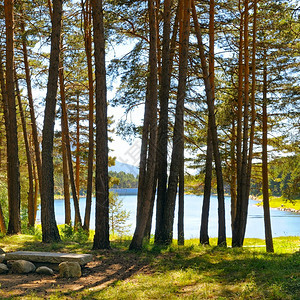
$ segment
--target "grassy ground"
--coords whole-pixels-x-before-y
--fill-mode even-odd
[[[92,239],[79,243],[70,238],[59,244],[42,244],[38,235],[20,235],[18,236],[0,238],[0,247],[6,251],[25,250],[74,252],[83,253],[93,253],[101,265],[113,258],[113,264],[106,268],[118,266],[118,260],[121,268],[116,268],[120,277],[116,276],[114,280],[110,279],[105,287],[99,283],[93,284],[93,288],[87,286],[79,291],[64,288],[65,281],[60,281],[52,293],[48,291],[46,299],[300,299],[300,266],[299,237],[282,237],[274,239],[275,253],[271,254],[266,253],[263,240],[255,239],[246,239],[244,249],[220,248],[216,247],[216,239],[211,239],[211,246],[198,246],[198,240],[187,240],[185,246],[172,245],[168,247],[158,247],[152,244],[146,245],[142,252],[129,252],[127,248],[130,241],[116,241],[112,242],[113,251],[91,251]],[[137,271],[127,276],[122,276],[122,264],[127,261],[129,265],[143,265]],[[21,297],[21,299],[38,299],[42,296],[33,292]],[[10,296],[11,300],[19,297]],[[93,276],[99,276],[96,272]],[[232,241],[228,240],[228,245]]]
[[[270,207],[275,208],[279,208],[292,209],[300,211],[300,199],[290,201],[285,199],[281,197],[277,197],[271,196],[270,199]],[[257,198],[259,199],[257,200],[262,201],[262,196]],[[262,202],[261,202],[257,205],[262,205]]]

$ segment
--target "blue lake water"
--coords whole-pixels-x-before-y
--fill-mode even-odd
[[[282,211],[275,209],[271,209],[271,221],[273,237],[284,236],[300,236],[300,214]],[[185,195],[185,220],[184,224],[185,228],[185,238],[199,238],[201,216],[202,202],[202,196],[190,195]],[[257,202],[249,199],[248,218],[246,232],[246,238],[264,238],[264,231],[263,208],[256,206]],[[123,202],[123,208],[131,213],[127,224],[131,224],[131,228],[130,232],[133,233],[135,226],[137,195],[121,195],[120,198]],[[209,237],[217,237],[218,231],[217,200],[217,196],[211,196],[211,203],[209,223]],[[64,200],[55,200],[55,208],[56,220],[58,224],[64,224]],[[231,237],[230,197],[225,197],[226,221],[226,231],[227,237]],[[91,229],[95,229],[95,199],[93,199],[91,217]],[[82,220],[84,216],[85,206],[85,198],[80,198],[80,208]],[[175,211],[174,234],[174,238],[177,238],[177,210]],[[155,214],[152,228],[152,232],[154,233],[155,223]],[[72,207],[72,217],[74,220],[74,210]],[[40,216],[38,212],[37,220],[39,221]]]

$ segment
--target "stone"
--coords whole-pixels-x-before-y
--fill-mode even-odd
[[[36,268],[35,269],[35,265],[32,262],[24,260],[17,260],[13,262],[12,261],[11,269],[12,273],[24,274],[32,272],[34,272]]]
[[[1,264],[4,260],[5,262],[5,254],[0,254],[0,262]]]
[[[8,260],[25,260],[33,262],[50,263],[54,263],[58,264],[62,262],[68,261],[69,262],[78,262],[81,266],[84,265],[93,260],[93,256],[90,254],[58,253],[48,252],[26,251],[17,251],[15,252],[5,253],[5,259]]]
[[[0,263],[0,274],[2,274],[7,273],[9,269],[8,269],[7,265],[6,265],[2,263]]]
[[[49,268],[46,266],[42,266],[36,269],[36,273],[46,275],[53,275],[54,273],[54,271],[50,268]]]
[[[4,254],[5,252],[1,247],[0,250],[0,254]]]
[[[63,262],[59,264],[59,276],[61,277],[68,278],[81,277],[81,268],[78,262]]]

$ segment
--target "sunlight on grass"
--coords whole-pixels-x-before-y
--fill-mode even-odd
[[[0,238],[0,247],[7,251],[23,250],[56,251],[80,253],[93,253],[99,262],[114,257],[113,263],[117,263],[119,258],[134,264],[139,261],[147,261],[146,271],[140,271],[129,276],[125,276],[123,281],[117,278],[109,280],[106,285],[96,285],[77,292],[69,290],[63,290],[57,285],[54,292],[47,294],[47,299],[157,299],[293,299],[300,299],[300,266],[299,237],[286,237],[274,238],[275,253],[266,253],[264,240],[258,239],[245,239],[245,248],[223,248],[217,247],[217,239],[211,239],[211,246],[199,245],[199,239],[186,240],[185,246],[179,246],[175,243],[167,247],[157,246],[152,243],[146,244],[143,251],[134,253],[127,250],[130,240],[129,236],[121,239],[116,237],[112,242],[113,252],[102,252],[92,251],[92,235],[90,234],[88,239],[78,240],[78,233],[72,233],[69,237],[65,237],[61,243],[47,244],[41,243],[40,235],[19,235]],[[40,296],[33,291],[30,295],[21,298],[23,299],[40,299]],[[231,239],[227,239],[228,245],[232,244]]]

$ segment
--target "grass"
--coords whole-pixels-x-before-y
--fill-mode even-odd
[[[294,209],[300,211],[300,199],[296,200],[288,200],[282,197],[278,197],[272,196],[270,198],[270,207],[273,208],[281,208]],[[257,198],[260,200],[258,201],[262,201],[262,196],[261,196]],[[262,202],[259,202],[258,205],[262,205]]]
[[[127,249],[129,240],[122,241],[118,240],[112,242],[114,256],[131,259],[133,255],[137,259],[147,261],[147,271],[140,271],[122,280],[115,280],[105,288],[97,289],[97,286],[92,289],[84,289],[79,292],[70,291],[66,292],[60,291],[59,285],[56,291],[48,295],[46,299],[181,299],[300,299],[300,266],[299,237],[281,237],[274,239],[275,254],[266,253],[263,240],[257,239],[246,239],[244,248],[240,249],[234,248],[222,248],[216,247],[217,239],[211,239],[211,246],[201,246],[196,239],[186,241],[185,246],[178,246],[174,244],[168,247],[158,247],[151,243],[145,246],[142,252],[129,252]],[[66,239],[60,244],[43,244],[38,236],[31,235],[5,236],[0,239],[0,247],[6,251],[25,250],[60,251],[66,252],[91,253],[92,242],[91,238],[82,243]],[[97,252],[92,252],[101,256],[104,260],[109,256],[109,252]],[[33,293],[31,295],[21,299],[37,299],[41,297]],[[232,243],[229,238],[228,244]]]

